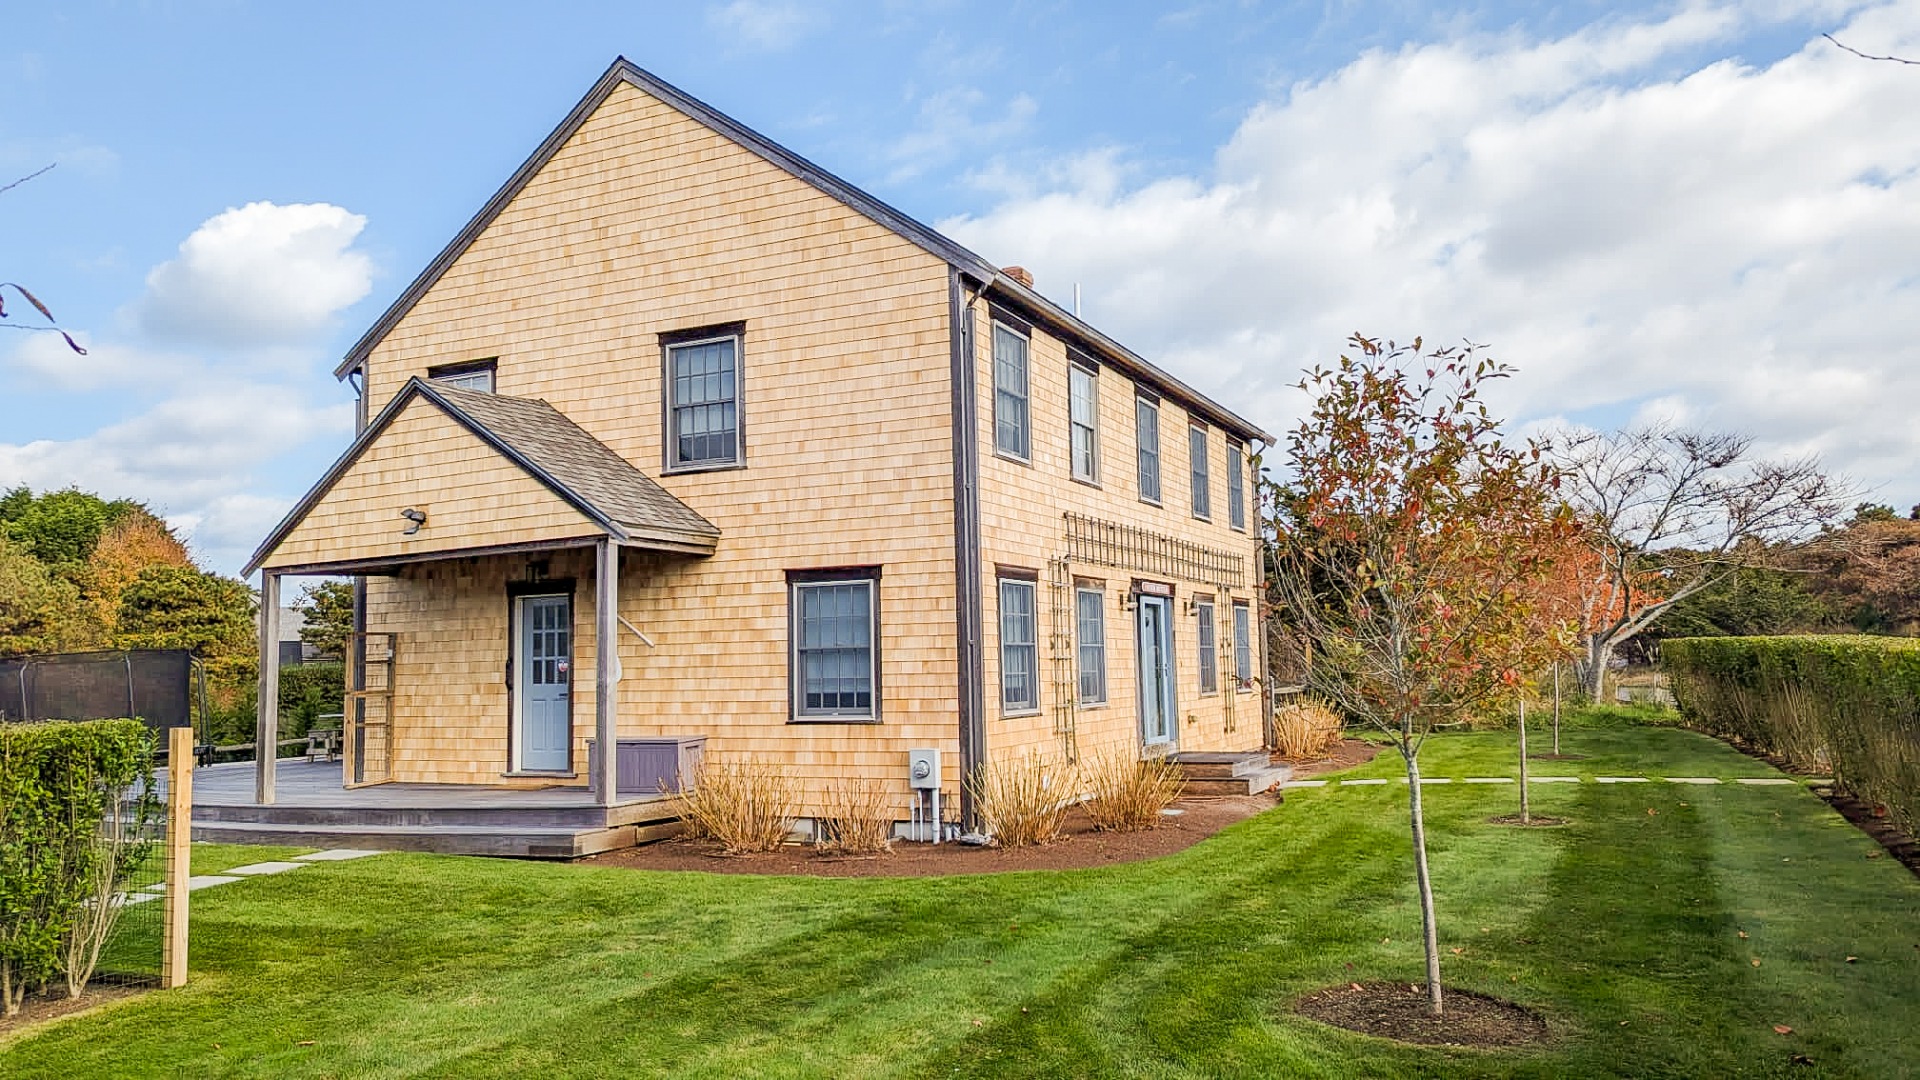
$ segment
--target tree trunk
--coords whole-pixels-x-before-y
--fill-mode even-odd
[[[1589,636],[1587,656],[1581,665],[1582,669],[1579,674],[1584,684],[1583,688],[1593,704],[1603,704],[1604,682],[1615,643],[1611,638],[1597,634]]]
[[[1428,992],[1432,1016],[1443,1015],[1443,1004],[1435,910],[1425,842],[1423,805],[1419,770],[1416,757],[1403,745],[1401,751],[1406,762],[1410,791],[1410,812],[1418,891],[1420,899]]]
[[[1520,767],[1519,774],[1520,804],[1521,825],[1530,825],[1529,777],[1527,760],[1528,754],[1526,724],[1526,700],[1523,692],[1519,697],[1518,712],[1519,750]]]
[[[1560,733],[1561,707],[1560,664],[1557,660],[1553,666],[1553,754],[1557,759],[1561,753]]]

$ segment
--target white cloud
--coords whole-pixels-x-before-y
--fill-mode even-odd
[[[172,353],[148,350],[116,342],[100,343],[85,331],[73,331],[73,337],[88,352],[76,354],[57,333],[28,334],[6,358],[2,370],[11,369],[15,385],[23,389],[93,390],[164,384],[177,381],[196,367],[194,360]]]
[[[890,145],[885,154],[893,166],[888,182],[898,183],[952,161],[973,150],[1000,142],[1028,129],[1039,108],[1036,100],[1024,93],[1013,96],[997,109],[986,93],[974,87],[953,87],[926,96],[921,102],[913,129]]]
[[[707,19],[715,28],[754,48],[767,51],[776,51],[796,45],[817,23],[817,13],[798,3],[773,0],[733,0],[727,4],[709,9]]]
[[[331,204],[279,205],[264,201],[225,211],[204,222],[180,246],[177,257],[156,267],[147,277],[145,294],[132,306],[133,323],[143,332],[159,340],[218,347],[239,347],[307,343],[328,330],[336,313],[366,296],[372,283],[372,259],[351,247],[367,219]]]
[[[1272,431],[1286,427],[1302,403],[1288,386],[1304,362],[1331,359],[1350,332],[1484,341],[1521,369],[1496,402],[1517,419],[1652,408],[1755,433],[1770,452],[1815,452],[1901,501],[1920,498],[1920,483],[1908,478],[1920,444],[1910,402],[1920,399],[1920,289],[1912,257],[1920,247],[1920,127],[1909,122],[1920,86],[1911,67],[1857,60],[1818,38],[1768,66],[1684,61],[1752,29],[1754,10],[1692,5],[1659,22],[1606,22],[1557,40],[1471,39],[1366,53],[1328,77],[1291,86],[1249,112],[1207,175],[1133,183],[1110,152],[1065,166],[1046,190],[1013,193],[986,215],[946,222],[944,228],[992,260],[1032,267],[1042,288],[1061,298],[1082,282],[1088,317],[1200,386],[1235,402]],[[1920,52],[1920,7],[1887,5],[1859,12],[1837,36],[1907,55]]]

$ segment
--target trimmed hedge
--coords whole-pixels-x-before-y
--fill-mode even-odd
[[[0,990],[8,1016],[17,1011],[25,991],[65,974],[66,946],[84,902],[89,901],[103,869],[102,821],[117,811],[122,792],[144,780],[146,796],[151,799],[154,738],[142,722],[129,719],[0,724]]]
[[[1661,658],[1685,724],[1778,755],[1808,769],[1830,769],[1837,784],[1860,799],[1883,805],[1908,832],[1920,831],[1920,640],[1850,635],[1804,635],[1800,636],[1691,638],[1663,642]]]

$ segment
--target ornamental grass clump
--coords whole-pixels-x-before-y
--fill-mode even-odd
[[[1282,757],[1292,761],[1310,761],[1324,757],[1343,738],[1343,723],[1341,717],[1324,700],[1310,696],[1282,706],[1275,713],[1273,726],[1275,751]]]
[[[862,777],[842,777],[827,787],[823,812],[818,820],[815,845],[821,853],[839,855],[872,855],[885,853],[890,849],[894,822],[893,808],[885,786],[877,781]]]
[[[793,831],[796,819],[797,792],[794,780],[765,763],[747,760],[734,763],[706,762],[692,788],[682,793],[682,818],[691,837],[719,841],[728,855],[773,851],[785,843]]]
[[[1054,760],[1036,753],[981,767],[969,784],[984,831],[1001,847],[1037,846],[1059,838],[1070,803],[1068,797],[1070,771]]]
[[[1116,751],[1096,756],[1082,768],[1083,787],[1089,792],[1084,805],[1096,828],[1104,831],[1135,832],[1156,828],[1164,819],[1161,813],[1178,799],[1186,783],[1177,764],[1165,758],[1140,760]]]

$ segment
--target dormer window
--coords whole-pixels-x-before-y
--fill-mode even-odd
[[[427,374],[430,381],[445,386],[488,393],[494,393],[497,357],[478,360],[430,367]]]

